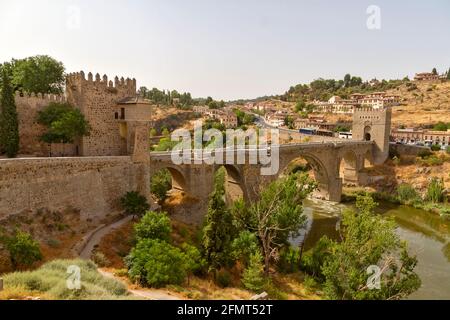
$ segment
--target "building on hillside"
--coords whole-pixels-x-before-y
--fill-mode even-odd
[[[412,143],[423,143],[428,145],[433,144],[438,144],[447,146],[450,145],[450,129],[446,131],[438,131],[422,129],[410,128],[406,128],[402,129],[400,128],[396,128],[391,130],[391,140],[398,142],[411,144]]]
[[[396,95],[389,95],[385,92],[375,92],[368,94],[363,94],[357,93],[351,94],[349,99],[343,99],[338,96],[332,96],[329,100],[325,102],[321,101],[314,101],[315,111],[322,113],[349,114],[353,114],[355,109],[359,107],[368,107],[377,109],[390,107],[398,105],[400,101],[400,97]]]
[[[226,111],[228,112],[225,112],[218,114],[217,118],[221,124],[222,124],[227,128],[236,128],[238,125],[238,121],[237,117],[235,113],[231,111]]]
[[[416,81],[436,81],[440,79],[440,77],[438,74],[434,74],[429,72],[424,72],[420,73],[416,73],[414,79]]]

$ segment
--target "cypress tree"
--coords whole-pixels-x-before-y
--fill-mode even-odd
[[[227,266],[231,259],[231,243],[233,235],[233,221],[231,213],[226,206],[225,199],[225,170],[222,166],[216,173],[214,184],[214,191],[210,196],[204,229],[203,230],[203,245],[205,257],[211,271],[215,271],[221,267]]]
[[[18,117],[15,102],[13,88],[11,84],[11,70],[9,65],[5,64],[2,69],[2,85],[0,105],[0,144],[9,158],[15,157],[18,153],[19,147]]]

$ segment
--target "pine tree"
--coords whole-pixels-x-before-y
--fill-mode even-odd
[[[264,266],[262,262],[262,254],[258,251],[251,255],[249,265],[245,270],[243,274],[242,282],[245,287],[246,288],[255,292],[260,292],[263,288],[265,283],[264,270]]]
[[[214,184],[214,190],[210,197],[205,226],[203,230],[203,243],[205,258],[209,266],[209,271],[215,271],[221,267],[226,266],[231,260],[231,243],[233,235],[233,231],[232,216],[230,210],[227,209],[225,201],[225,170],[222,166],[216,173]]]
[[[5,64],[2,69],[2,85],[0,105],[0,144],[9,158],[15,157],[18,154],[19,146],[18,117],[15,102],[13,88],[11,84],[11,71],[9,65]]]
[[[447,79],[450,80],[450,67],[447,73]]]

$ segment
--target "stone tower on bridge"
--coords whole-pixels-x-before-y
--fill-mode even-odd
[[[377,109],[368,107],[363,107],[361,108],[356,108],[353,115],[353,128],[352,130],[353,140],[364,141],[373,141],[374,143],[372,153],[372,158],[371,160],[373,164],[381,164],[385,162],[389,155],[389,140],[391,128],[391,119],[392,111],[390,107]]]

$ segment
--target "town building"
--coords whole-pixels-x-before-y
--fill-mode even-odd
[[[416,81],[436,81],[440,79],[440,76],[437,74],[432,73],[428,72],[425,72],[421,73],[416,73],[414,79]]]
[[[391,140],[398,142],[405,143],[423,143],[429,145],[431,144],[450,145],[450,129],[446,131],[438,131],[422,129],[408,128],[397,128],[391,130]]]

